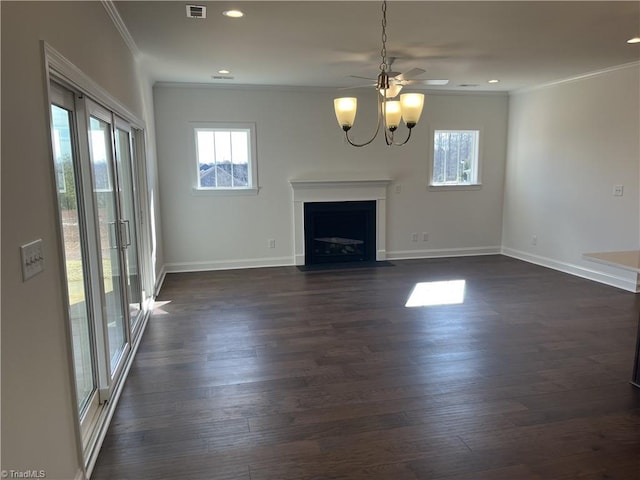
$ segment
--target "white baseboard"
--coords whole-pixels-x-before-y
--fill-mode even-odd
[[[498,246],[482,247],[393,251],[386,251],[386,260],[423,259],[433,258],[495,255],[500,254],[597,282],[635,293],[640,293],[640,279],[627,278],[623,276],[597,270],[595,264],[593,269],[509,248]],[[275,257],[256,259],[243,259],[219,261],[170,263],[163,266],[156,288],[156,295],[167,273],[174,273],[221,270],[270,267],[289,266],[304,264],[304,256],[293,255],[295,257]]]
[[[560,261],[546,257],[540,256],[509,248],[503,247],[501,254],[507,256],[576,276],[615,287],[634,293],[640,293],[640,286],[637,279],[628,278],[610,273],[597,270],[594,262],[594,268],[587,268],[582,266]]]
[[[269,258],[228,260],[222,261],[194,262],[167,263],[165,266],[167,273],[192,272],[201,271],[224,270],[269,267],[286,266],[295,265],[293,257],[271,257]]]
[[[305,261],[305,254],[297,254],[292,257],[274,257],[259,259],[244,259],[202,262],[187,262],[169,263],[165,265],[166,273],[173,273],[220,270],[250,268],[304,265]],[[376,260],[391,260],[452,257],[490,255],[496,255],[501,253],[501,246],[489,246],[487,247],[480,247],[445,249],[414,250],[400,251],[387,251],[380,250],[376,252]]]
[[[457,248],[449,249],[434,249],[418,250],[396,251],[387,251],[386,256],[387,260],[391,260],[431,258],[453,257],[491,255],[501,254],[501,246],[489,246],[487,247]]]

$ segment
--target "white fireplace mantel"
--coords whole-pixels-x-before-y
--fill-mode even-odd
[[[296,265],[305,265],[304,227],[304,203],[311,202],[330,202],[376,200],[376,260],[386,260],[386,205],[387,189],[392,180],[385,178],[359,180],[349,179],[330,180],[324,179],[303,179],[289,180],[293,190],[294,216],[293,222],[294,232],[294,252]]]

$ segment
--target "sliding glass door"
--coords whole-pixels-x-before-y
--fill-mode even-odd
[[[124,271],[121,257],[122,243],[115,174],[112,135],[111,113],[91,102],[86,100],[87,107],[91,170],[92,174],[95,209],[94,213],[98,231],[99,257],[99,264],[103,306],[103,313],[106,323],[107,338],[109,353],[110,374],[113,376],[128,345],[123,294],[123,275]]]
[[[135,340],[140,334],[146,301],[142,282],[139,237],[142,225],[138,214],[140,202],[135,166],[140,162],[133,147],[134,129],[129,123],[82,93],[52,82],[50,86],[52,147],[58,197],[61,240],[65,265],[68,312],[78,413],[86,446],[90,436],[95,434],[99,414],[121,379]]]
[[[139,321],[142,310],[142,292],[139,257],[138,252],[138,235],[136,218],[137,204],[137,194],[135,170],[135,164],[133,160],[133,148],[131,127],[122,119],[116,118],[116,124],[115,133],[116,161],[119,184],[119,193],[121,209],[121,225],[124,236],[123,240],[124,256],[124,275],[125,287],[128,304],[128,312],[131,331],[135,331]]]
[[[92,321],[89,270],[88,258],[89,254],[80,178],[78,151],[74,133],[74,99],[72,93],[52,84],[51,93],[51,133],[54,159],[56,186],[65,272],[68,313],[72,340],[74,373],[77,399],[78,414],[82,420],[90,418],[98,405],[98,383],[95,344],[95,331]]]

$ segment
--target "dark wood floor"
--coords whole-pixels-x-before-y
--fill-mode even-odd
[[[640,391],[630,385],[638,306],[634,294],[501,256],[392,262],[396,266],[303,273],[291,267],[168,275],[157,302],[168,302],[155,308],[91,479],[208,479],[294,480],[347,479],[539,480],[640,479]],[[464,304],[406,309],[404,305],[415,282],[466,279]]]

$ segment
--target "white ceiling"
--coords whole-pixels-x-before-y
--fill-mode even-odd
[[[181,82],[218,84],[347,87],[362,85],[364,81],[349,77],[353,75],[375,77],[379,71],[381,40],[381,2],[365,1],[222,1],[218,2],[180,1],[116,1],[115,5],[139,51],[142,64],[156,82]],[[421,78],[449,78],[451,83],[444,87],[419,87],[437,90],[510,91],[589,73],[640,60],[640,44],[626,44],[629,38],[640,35],[640,1],[494,1],[389,1],[387,15],[387,55],[397,57],[392,69],[403,72],[417,66],[427,71]],[[187,19],[185,6],[189,3],[207,6],[207,19]],[[233,19],[222,16],[222,11],[237,7],[246,13],[244,18]],[[211,77],[224,68],[231,71],[232,80],[215,80]],[[501,82],[493,85],[486,82],[495,78]]]

